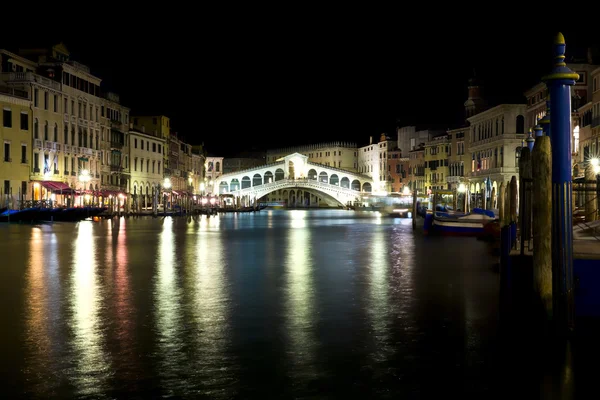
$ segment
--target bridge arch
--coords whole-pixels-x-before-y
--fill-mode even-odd
[[[275,181],[283,180],[285,176],[284,170],[281,168],[277,168],[275,171]]]
[[[364,182],[362,186],[363,186],[363,192],[372,192],[372,185],[368,182]]]
[[[309,180],[317,180],[317,172],[316,170],[311,168],[308,172],[307,176]]]
[[[319,174],[319,182],[328,183],[328,176],[327,172],[323,171],[322,170]]]
[[[346,188],[350,188],[350,182],[348,177],[343,177],[340,182],[340,187]]]
[[[355,180],[352,181],[351,188],[352,190],[359,191],[361,190],[361,185],[360,181],[355,179]]]
[[[333,185],[339,186],[339,178],[337,174],[332,174],[329,179],[329,183]]]
[[[249,177],[248,176],[244,176],[242,179],[241,186],[242,189],[245,189],[251,187],[251,182]]]
[[[220,194],[224,194],[228,192],[229,190],[229,186],[227,182],[225,181],[221,181],[219,185],[219,192]]]
[[[266,171],[264,174],[264,183],[270,183],[274,181],[273,177],[273,173],[270,171]]]
[[[233,178],[230,183],[230,189],[231,191],[235,191],[240,189],[240,183],[238,179],[237,178]]]
[[[252,186],[259,186],[263,184],[262,176],[261,175],[257,173],[258,174],[254,174],[252,182]]]

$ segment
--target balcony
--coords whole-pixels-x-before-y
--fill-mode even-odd
[[[469,173],[470,177],[474,177],[487,176],[495,174],[518,174],[518,171],[519,172],[517,167],[498,167],[496,168],[492,168],[483,170],[475,171]]]
[[[111,149],[116,149],[120,150],[124,147],[124,143],[119,141],[112,141],[111,139],[110,144]]]
[[[94,151],[90,148],[80,147],[80,154],[89,156],[93,156],[94,155]]]
[[[34,148],[41,149],[43,148],[43,141],[40,139],[34,139]]]
[[[48,78],[35,74],[31,72],[12,72],[1,74],[1,80],[9,82],[35,82],[59,91],[61,90],[61,84]]]
[[[64,145],[63,146],[64,152],[70,153],[71,151],[71,146],[66,144]]]
[[[120,166],[112,165],[110,167],[110,171],[113,172],[122,172],[123,170],[124,169]]]
[[[0,93],[7,94],[15,97],[19,97],[25,99],[29,99],[29,95],[27,91],[25,91],[6,86],[0,86]]]
[[[66,112],[64,115],[64,122],[68,123],[69,121],[69,116]]]

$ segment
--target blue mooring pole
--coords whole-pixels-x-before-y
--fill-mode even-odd
[[[563,36],[560,32],[556,38],[554,44],[555,65],[550,74],[543,78],[550,91],[550,100],[552,112],[550,116],[550,131],[552,158],[552,266],[553,280],[553,315],[558,329],[569,333],[574,327],[573,271],[572,204],[571,131],[571,88],[579,78],[578,74],[569,69],[564,61],[566,44]]]

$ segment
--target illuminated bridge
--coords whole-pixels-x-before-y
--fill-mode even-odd
[[[298,153],[294,153],[284,157],[275,163],[223,175],[216,179],[214,184],[220,194],[231,194],[234,198],[237,205],[245,206],[252,205],[259,199],[268,195],[272,201],[286,201],[289,206],[317,206],[324,203],[328,205],[347,205],[361,200],[361,195],[372,192],[373,180],[368,176],[309,162],[307,156]]]

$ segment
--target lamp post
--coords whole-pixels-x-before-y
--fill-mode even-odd
[[[163,187],[165,190],[163,204],[163,210],[165,215],[166,215],[167,209],[167,204],[168,206],[167,200],[168,196],[167,192],[170,192],[170,190],[172,186],[170,179],[169,177],[165,178],[163,183]]]
[[[465,213],[466,211],[466,186],[464,183],[460,183],[457,189],[458,193],[461,193],[463,196],[463,209]]]
[[[91,178],[88,170],[87,169],[82,169],[78,178],[79,180],[82,184],[83,189],[82,192],[85,191],[86,186],[87,182],[89,182]],[[81,202],[82,208],[84,204],[83,197],[81,197]]]

